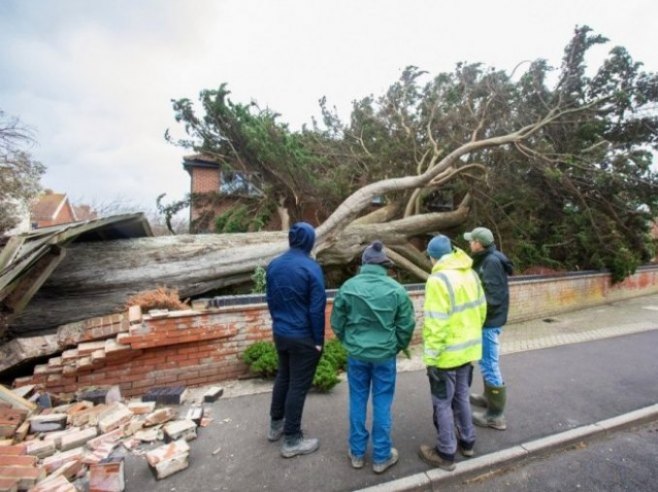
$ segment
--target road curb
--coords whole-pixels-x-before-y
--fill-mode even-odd
[[[636,425],[658,419],[658,403],[622,415],[524,443],[499,451],[457,463],[455,470],[451,472],[436,468],[395,480],[359,490],[362,492],[396,492],[419,491],[432,491],[438,486],[487,474],[523,461],[529,458],[543,455],[555,450],[564,448],[589,438],[600,435],[615,432]]]

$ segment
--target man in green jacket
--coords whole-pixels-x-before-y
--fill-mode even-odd
[[[477,274],[472,270],[472,260],[464,251],[452,247],[450,239],[439,234],[428,243],[427,251],[433,265],[431,274],[426,283],[424,311],[423,340],[423,361],[427,367],[433,410],[433,421],[438,434],[435,446],[421,445],[419,453],[422,460],[429,464],[450,471],[454,469],[455,456],[458,444],[463,456],[474,456],[475,433],[469,400],[469,383],[472,377],[472,362],[479,360],[482,354],[482,327],[486,314],[486,301],[483,289]]]
[[[390,434],[392,425],[391,410],[394,395],[396,378],[396,354],[408,347],[415,325],[415,317],[412,303],[405,289],[396,281],[387,275],[387,269],[394,265],[386,255],[381,241],[376,241],[366,248],[362,256],[362,266],[358,274],[344,283],[335,297],[331,320],[331,326],[337,337],[344,345],[348,353],[349,415],[350,424],[349,447],[349,457],[354,468],[363,468],[369,436],[366,426],[366,412],[372,386],[373,419],[372,423],[373,469],[374,473],[382,473],[398,462],[398,451],[392,447]]]

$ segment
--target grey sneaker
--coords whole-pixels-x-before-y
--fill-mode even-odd
[[[364,467],[365,461],[365,457],[359,457],[355,456],[350,452],[352,451],[348,451],[348,456],[350,460],[351,464],[352,467],[356,469],[360,469]]]
[[[284,418],[279,420],[271,420],[267,438],[271,443],[278,440],[282,437],[284,429]]]
[[[373,471],[378,474],[380,474],[384,472],[391,467],[397,463],[399,459],[399,455],[396,448],[391,448],[391,454],[388,460],[382,463],[373,464]]]
[[[291,458],[298,455],[306,455],[315,452],[319,447],[319,440],[316,438],[305,438],[301,435],[294,437],[285,436],[281,451],[281,455],[285,458]]]
[[[435,448],[427,445],[421,445],[419,451],[419,457],[426,463],[432,466],[437,467],[449,471],[451,471],[455,469],[454,461],[450,461],[443,458],[439,455]]]

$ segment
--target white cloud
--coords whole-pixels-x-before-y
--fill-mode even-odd
[[[0,107],[37,129],[39,145],[33,152],[48,168],[43,184],[76,197],[91,197],[98,202],[126,195],[151,208],[157,195],[166,191],[169,199],[180,198],[189,190],[189,177],[180,164],[185,151],[168,145],[162,137],[166,128],[177,129],[169,100],[184,97],[195,100],[200,90],[227,82],[235,101],[257,100],[282,114],[282,120],[298,126],[318,113],[317,100],[324,95],[346,115],[352,100],[383,92],[410,63],[433,73],[451,69],[457,61],[480,61],[509,71],[520,61],[542,57],[557,65],[576,24],[586,24],[612,40],[598,56],[616,44],[625,45],[636,60],[644,61],[648,70],[658,70],[658,57],[654,48],[656,3],[648,1],[564,1],[536,4],[518,0],[499,1],[441,2],[427,0],[383,1],[233,0],[229,1],[199,0],[184,2],[169,0],[90,2],[82,0],[5,0],[0,3],[0,43],[6,47],[0,53]]]

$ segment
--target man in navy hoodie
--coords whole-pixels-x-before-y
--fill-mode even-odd
[[[270,412],[270,427],[267,440],[274,441],[284,437],[281,454],[285,458],[312,453],[319,448],[319,440],[315,438],[304,438],[301,429],[302,414],[306,396],[310,388],[323,347],[324,341],[326,294],[323,274],[320,265],[309,256],[315,241],[315,230],[309,223],[297,222],[289,231],[289,250],[272,261],[267,268],[266,277],[267,303],[273,323],[273,336],[279,359],[278,369],[273,391]]]

